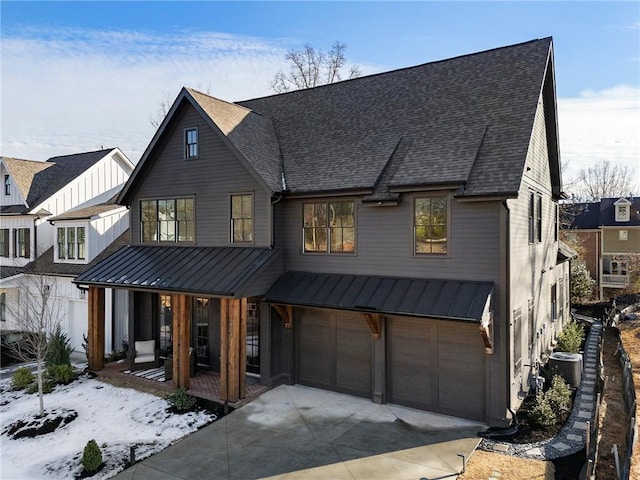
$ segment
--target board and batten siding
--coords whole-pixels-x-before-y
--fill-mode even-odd
[[[326,199],[303,200],[299,199],[285,199],[276,219],[276,244],[283,247],[285,270],[325,273],[337,273],[476,281],[499,281],[499,232],[500,202],[461,203],[452,197],[449,206],[449,232],[448,255],[415,255],[413,249],[413,205],[414,195],[404,194],[397,206],[375,207],[363,205],[359,197],[340,197],[356,201],[356,240],[355,253],[335,254],[302,253],[303,226],[303,203],[321,201]]]
[[[254,246],[266,246],[271,244],[269,227],[271,214],[270,197],[258,181],[242,164],[217,133],[191,105],[184,107],[171,131],[169,131],[165,141],[147,161],[153,165],[146,172],[131,202],[131,227],[133,244],[140,244],[140,200],[151,199],[165,199],[195,196],[195,244],[199,246],[230,246],[230,194],[249,193],[253,194]],[[196,159],[184,160],[184,129],[198,127],[199,155]]]
[[[525,172],[517,198],[508,200],[510,223],[509,255],[510,259],[510,304],[507,308],[511,327],[511,343],[510,347],[511,369],[511,399],[512,407],[517,407],[522,400],[522,391],[527,390],[531,369],[526,365],[532,365],[549,346],[556,329],[551,324],[551,288],[553,284],[559,285],[563,269],[555,269],[557,260],[558,244],[555,238],[556,204],[553,200],[543,101],[540,97],[527,156]],[[542,198],[542,240],[529,243],[529,199],[532,192],[536,202],[539,194]],[[514,358],[515,342],[521,342],[522,361],[516,371],[513,364],[519,360]],[[521,311],[521,326],[514,325],[514,312]],[[533,306],[533,319],[529,318],[530,302]],[[521,334],[519,338],[514,338],[517,333]]]

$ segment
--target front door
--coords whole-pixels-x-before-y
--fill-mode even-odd
[[[260,353],[259,349],[260,337],[260,318],[259,305],[258,301],[247,301],[247,325],[246,348],[246,371],[249,373],[260,374]]]
[[[210,364],[210,334],[211,302],[211,298],[199,298],[201,297],[195,299],[194,319],[195,345],[197,359],[197,363],[209,366]]]

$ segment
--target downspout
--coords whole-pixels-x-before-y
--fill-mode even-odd
[[[511,422],[512,426],[516,419],[516,414],[511,407],[511,395],[510,386],[512,378],[511,377],[511,345],[510,336],[511,330],[510,326],[511,322],[511,317],[509,309],[510,301],[510,215],[510,210],[506,198],[502,203],[506,212],[506,217],[505,228],[506,232],[505,259],[506,268],[505,275],[505,282],[506,286],[505,291],[505,314],[507,319],[505,335],[506,339],[506,357],[507,361],[505,362],[506,368],[506,383],[505,381],[507,404],[507,410],[512,414]]]

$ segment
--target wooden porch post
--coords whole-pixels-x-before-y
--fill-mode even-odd
[[[104,369],[105,346],[105,289],[100,287],[90,286],[88,304],[89,308],[88,329],[88,343],[87,347],[88,365],[89,369],[95,371]]]
[[[227,298],[221,298],[221,305],[221,397],[223,401],[235,402],[246,396],[246,332],[247,302],[246,298],[239,299]]]
[[[176,294],[172,296],[173,319],[172,323],[173,339],[173,381],[176,388],[182,387],[188,390],[190,377],[190,357],[189,353],[191,330],[191,296]]]

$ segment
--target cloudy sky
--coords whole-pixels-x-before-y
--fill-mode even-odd
[[[561,156],[566,164],[565,181],[582,168],[608,160],[635,169],[636,184],[640,185],[640,8],[637,2],[313,2],[1,2],[1,79],[0,155],[44,161],[53,156],[118,146],[136,163],[155,132],[150,120],[156,119],[161,102],[175,98],[183,84],[231,101],[271,94],[269,83],[276,71],[286,68],[284,57],[287,50],[310,44],[327,51],[335,40],[347,43],[347,57],[365,74],[400,68],[548,36],[554,37]]]

